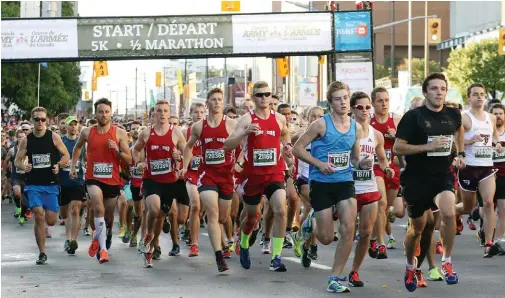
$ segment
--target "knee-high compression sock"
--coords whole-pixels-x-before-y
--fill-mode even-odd
[[[16,208],[20,208],[21,206],[20,197],[15,195],[14,196],[14,200],[16,207]]]
[[[100,247],[100,249],[106,249],[106,236],[107,232],[106,229],[106,225],[104,217],[95,217],[94,219],[96,231],[95,234],[95,239],[99,241]]]
[[[247,235],[242,232],[241,233],[241,237],[240,244],[241,248],[247,249],[248,247],[249,249],[249,239],[250,235]]]
[[[281,255],[284,239],[284,237],[273,237],[272,254],[272,258],[273,260],[276,256],[280,256]]]

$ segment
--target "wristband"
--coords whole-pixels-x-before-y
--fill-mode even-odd
[[[118,154],[116,155],[120,156],[122,152],[120,151],[122,150],[119,150],[115,152]]]
[[[386,167],[385,167],[383,171],[385,172],[389,169],[392,169],[388,166]]]

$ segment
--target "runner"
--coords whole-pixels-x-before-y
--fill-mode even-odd
[[[499,246],[494,244],[493,239],[495,224],[495,214],[493,201],[496,189],[495,171],[493,168],[493,141],[496,145],[496,151],[500,153],[503,151],[496,130],[496,117],[484,110],[486,92],[484,86],[479,83],[474,83],[467,88],[467,95],[470,105],[470,110],[463,113],[462,118],[465,131],[465,158],[466,168],[459,171],[458,176],[462,200],[457,206],[458,215],[466,214],[470,214],[474,208],[476,201],[476,192],[478,190],[483,202],[482,212],[483,226],[483,231],[485,236],[484,257],[489,258],[500,253]],[[445,248],[445,243],[442,242]]]
[[[126,131],[111,124],[112,108],[112,102],[105,98],[101,98],[94,103],[95,117],[98,121],[97,125],[82,129],[77,143],[74,147],[71,164],[76,165],[83,147],[87,142],[87,161],[85,183],[93,210],[95,231],[92,236],[92,241],[88,250],[90,257],[97,257],[100,263],[109,262],[108,250],[111,244],[111,233],[114,217],[114,212],[120,192],[122,182],[119,173],[121,169],[121,162],[131,165],[132,159],[128,146],[128,139]],[[78,177],[75,166],[70,168],[70,177],[74,179]]]
[[[432,207],[438,207],[442,221],[440,229],[440,233],[444,246],[444,252],[442,260],[442,272],[448,285],[458,283],[458,277],[452,268],[451,256],[456,230],[454,179],[450,167],[453,161],[451,154],[454,139],[457,148],[463,148],[463,128],[461,124],[461,116],[458,109],[445,107],[444,104],[447,93],[447,82],[444,75],[439,73],[433,73],[424,80],[422,88],[425,99],[425,105],[407,112],[400,121],[393,150],[395,155],[404,156],[407,164],[401,178],[402,187],[410,222],[405,238],[407,261],[405,276],[404,280],[406,289],[411,292],[416,290],[417,285],[415,249],[419,247],[421,235],[431,242],[433,229],[429,229],[427,233],[423,234],[428,216],[431,212]],[[464,167],[463,153],[459,152],[456,161],[456,167],[460,168]]]
[[[207,95],[208,117],[191,125],[191,134],[184,152],[184,158],[183,173],[185,174],[191,161],[193,160],[193,148],[199,139],[201,143],[202,157],[201,174],[198,180],[198,189],[201,201],[206,211],[209,238],[214,251],[219,273],[230,269],[223,258],[222,236],[220,224],[225,224],[228,218],[230,210],[234,184],[233,179],[232,170],[234,163],[234,153],[229,151],[225,152],[224,145],[225,140],[236,125],[236,120],[227,119],[223,114],[224,106],[224,95],[222,90],[218,88],[213,88]]]
[[[169,120],[170,106],[168,101],[162,99],[157,102],[155,106],[155,119],[154,124],[150,129],[146,129],[141,132],[137,141],[133,149],[134,163],[143,173],[143,181],[142,186],[144,190],[145,201],[147,209],[147,231],[143,240],[141,241],[140,250],[144,255],[144,265],[147,269],[153,267],[152,263],[153,255],[153,248],[158,247],[157,243],[150,244],[160,235],[162,227],[162,222],[164,218],[170,210],[174,199],[177,195],[176,184],[178,177],[176,170],[176,163],[180,155],[175,152],[175,149],[184,150],[186,142],[180,130],[169,124]],[[143,164],[137,160],[140,151],[145,148],[146,160]],[[156,219],[160,222],[155,223]]]
[[[10,168],[11,174],[10,179],[13,192],[14,196],[14,201],[16,205],[14,217],[17,218],[20,225],[24,225],[28,219],[26,214],[27,210],[27,206],[26,202],[23,197],[24,190],[25,186],[25,173],[14,165],[14,160],[18,151],[21,140],[25,138],[26,136],[25,132],[19,128],[16,132],[16,140],[13,147],[8,151],[5,161],[5,165],[6,169]]]
[[[21,140],[15,160],[15,166],[26,173],[26,186],[24,189],[24,194],[35,217],[35,237],[40,253],[36,264],[40,265],[45,264],[47,260],[47,256],[45,252],[45,236],[44,221],[50,226],[55,225],[57,219],[59,187],[58,182],[58,174],[60,166],[65,165],[69,160],[69,154],[59,135],[46,129],[47,113],[45,108],[41,107],[37,107],[32,110],[31,115],[34,126],[34,131],[25,138]],[[28,158],[28,164],[24,163],[26,155]],[[59,154],[63,155],[58,162]]]
[[[349,288],[340,283],[347,279],[342,274],[352,248],[356,223],[357,207],[352,167],[362,170],[368,170],[372,168],[373,158],[360,159],[360,140],[363,133],[361,126],[349,117],[350,103],[350,94],[348,86],[341,82],[337,81],[330,84],[326,95],[331,113],[325,115],[311,124],[308,129],[298,140],[295,144],[294,153],[296,157],[310,165],[309,183],[310,187],[310,196],[312,208],[307,218],[303,223],[299,233],[303,233],[303,239],[308,240],[312,234],[324,245],[330,245],[334,239],[334,228],[333,209],[335,205],[340,221],[339,232],[341,236],[336,249],[331,275],[328,280],[327,292],[350,292]],[[311,143],[311,153],[306,152],[306,147]],[[297,234],[298,239],[302,238]]]
[[[143,172],[141,172],[137,166],[131,166],[131,174],[130,189],[132,194],[133,208],[134,213],[133,220],[133,229],[130,236],[130,247],[137,247],[137,235],[139,230],[141,226],[142,217],[143,213],[142,203],[143,195],[141,191],[142,178]],[[135,144],[138,139],[140,132],[140,123],[133,122],[131,126],[130,132],[132,136],[133,143],[130,149],[131,150],[132,158],[141,162],[145,162],[145,153],[143,149],[134,157],[133,145]],[[144,233],[141,233],[141,240],[145,236]],[[127,218],[128,216],[128,212],[132,212],[129,210],[127,210]],[[123,239],[123,241],[127,239]]]

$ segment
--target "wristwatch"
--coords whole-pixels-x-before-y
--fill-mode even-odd
[[[465,152],[458,152],[457,156],[459,157],[460,156],[464,158],[466,157],[466,156]]]

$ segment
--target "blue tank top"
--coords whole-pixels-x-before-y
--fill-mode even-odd
[[[60,186],[70,186],[74,185],[83,184],[84,180],[83,179],[82,158],[84,151],[83,149],[80,157],[78,161],[78,165],[77,172],[78,170],[78,175],[76,179],[71,179],[69,175],[70,171],[70,168],[60,168],[59,174],[60,182]],[[77,138],[74,140],[69,139],[66,135],[61,138],[63,143],[66,147],[70,155],[70,160],[72,160],[72,153],[75,146],[78,140]]]
[[[351,119],[350,129],[345,133],[340,133],[336,128],[329,113],[323,116],[326,126],[326,131],[325,135],[312,141],[311,146],[311,152],[312,156],[320,161],[333,163],[337,169],[334,173],[328,174],[322,173],[317,167],[310,165],[309,181],[314,181],[328,183],[348,182],[353,181],[353,176],[351,160],[352,149],[356,140],[356,123],[354,119]]]

